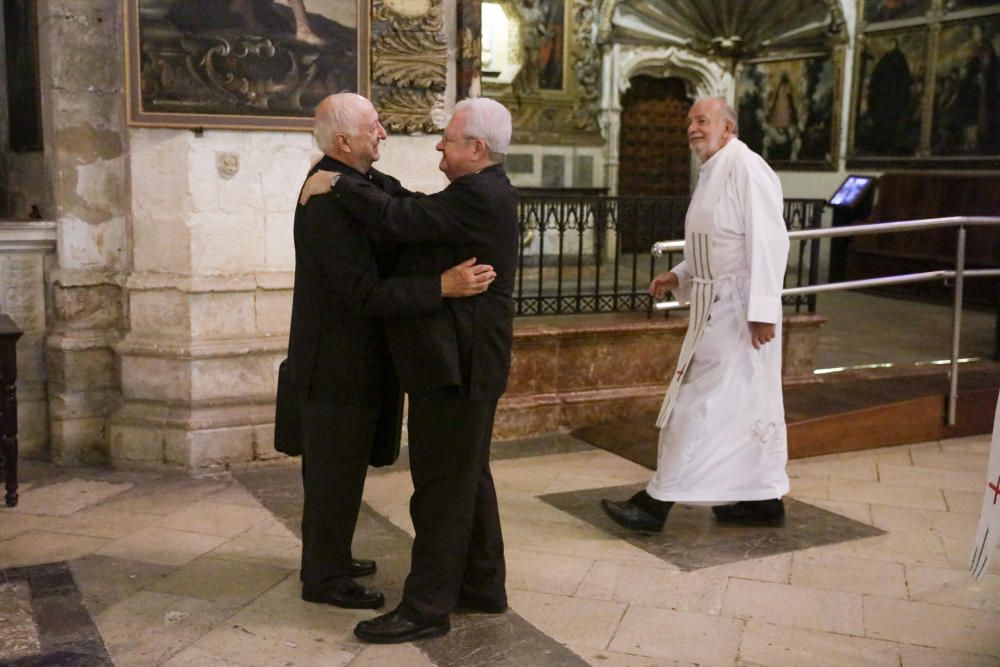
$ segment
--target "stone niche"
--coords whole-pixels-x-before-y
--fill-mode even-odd
[[[494,430],[495,439],[517,438],[540,433],[570,430],[595,423],[653,413],[658,409],[670,377],[674,370],[687,327],[687,318],[676,317],[647,319],[645,314],[595,316],[566,316],[539,323],[521,320],[515,328],[512,368],[507,392],[500,400]],[[817,315],[788,315],[783,322],[783,377],[786,384],[811,381],[820,328],[825,319]]]

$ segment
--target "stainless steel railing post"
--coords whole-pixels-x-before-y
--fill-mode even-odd
[[[947,417],[948,426],[954,426],[956,422],[959,364],[962,310],[963,300],[964,274],[966,239],[966,229],[964,225],[960,225],[958,229],[953,302],[953,320],[949,395]]]

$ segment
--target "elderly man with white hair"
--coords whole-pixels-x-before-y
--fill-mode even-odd
[[[704,98],[694,102],[688,116],[688,143],[702,165],[685,221],[684,261],[651,281],[650,293],[659,299],[668,291],[691,303],[689,327],[657,421],[660,430],[657,469],[646,488],[625,501],[602,500],[604,511],[616,522],[629,529],[651,532],[661,531],[674,502],[711,505],[717,520],[724,523],[774,526],[784,523],[783,495],[788,492],[786,432],[781,385],[781,294],[789,244],[783,213],[781,182],[765,161],[736,137],[736,115],[724,99]]]
[[[442,635],[450,630],[449,614],[456,606],[483,613],[503,613],[507,607],[504,552],[495,490],[489,466],[492,426],[498,399],[505,390],[510,366],[514,310],[512,296],[518,252],[518,192],[509,182],[502,165],[512,132],[510,112],[496,101],[480,98],[460,101],[436,148],[442,154],[439,166],[451,183],[441,192],[425,196],[407,192],[390,195],[356,174],[331,175],[333,197],[367,224],[368,232],[380,244],[404,244],[393,275],[404,277],[438,271],[469,255],[493,267],[496,277],[484,293],[465,299],[448,300],[442,310],[426,315],[396,317],[386,320],[386,331],[393,361],[409,400],[409,454],[414,493],[409,504],[415,532],[410,569],[398,609],[357,625],[355,635],[374,643],[395,643]],[[319,191],[330,188],[325,174],[312,177]]]

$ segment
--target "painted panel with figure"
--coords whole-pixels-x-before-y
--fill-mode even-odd
[[[520,26],[521,69],[515,81],[515,87],[521,94],[528,94],[543,90],[559,91],[563,89],[564,61],[564,34],[565,6],[564,0],[514,0]]]
[[[1000,50],[1000,16],[987,21],[965,22],[943,26],[939,40],[939,56],[936,64],[935,79],[934,118],[931,145],[931,155],[938,156],[1000,155],[1000,66],[997,61]]]
[[[127,47],[129,124],[140,125],[198,127],[281,128],[309,128],[314,107],[325,96],[336,91],[368,92],[368,3],[363,0],[128,0],[125,4]]]
[[[920,143],[921,111],[924,93],[924,75],[927,60],[928,34],[925,29],[864,36],[859,51],[854,93],[854,117],[852,155],[856,157],[911,157],[916,155]]]
[[[863,18],[865,23],[870,23],[912,18],[925,15],[931,7],[931,0],[863,0]]]
[[[740,138],[775,167],[816,168],[834,168],[835,154],[834,108],[836,96],[836,67],[830,54],[784,60],[748,63],[742,67],[737,84],[738,121]]]

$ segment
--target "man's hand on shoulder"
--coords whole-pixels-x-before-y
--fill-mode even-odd
[[[303,186],[299,200],[299,205],[305,205],[312,196],[325,194],[329,193],[340,176],[338,172],[319,170],[307,179]]]
[[[776,335],[776,324],[760,322],[750,322],[751,341],[755,349],[759,349],[772,340]]]
[[[441,296],[445,298],[451,298],[472,296],[484,292],[497,276],[492,266],[483,264],[476,264],[476,257],[471,258],[452,267],[441,274]]]

